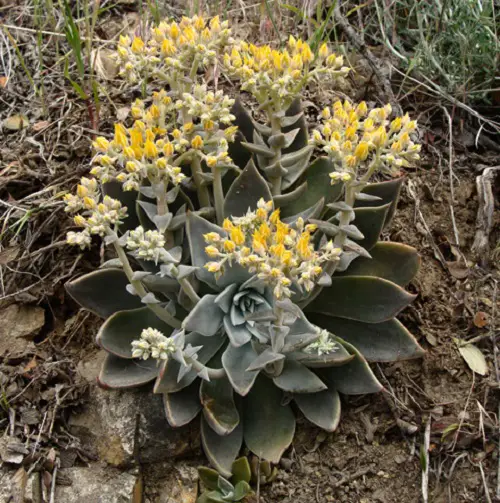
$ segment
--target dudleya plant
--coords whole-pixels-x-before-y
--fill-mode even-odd
[[[172,427],[184,426],[200,416],[202,447],[213,466],[227,478],[243,444],[260,459],[276,463],[292,442],[298,410],[313,424],[333,432],[340,421],[340,395],[372,393],[383,389],[367,362],[384,362],[419,357],[424,353],[414,338],[395,317],[415,297],[403,289],[416,274],[420,258],[412,247],[378,239],[393,217],[401,184],[399,170],[417,160],[420,146],[413,141],[416,124],[407,115],[393,118],[390,105],[369,109],[365,103],[337,102],[322,111],[318,127],[310,135],[299,98],[306,87],[343,79],[350,70],[324,44],[315,55],[305,42],[291,38],[283,51],[235,40],[227,23],[195,17],[176,22],[161,22],[145,39],[121,37],[117,53],[125,84],[154,90],[150,98],[133,102],[129,120],[115,125],[114,136],[95,138],[91,178],[83,178],[75,193],[64,196],[79,231],[68,233],[68,242],[86,249],[97,234],[117,255],[96,271],[68,283],[67,290],[78,303],[105,319],[96,342],[108,352],[98,381],[102,387],[122,389],[154,382],[154,392],[163,395],[166,418]],[[216,89],[219,72],[236,82],[255,99],[264,121],[258,121],[239,101]],[[374,175],[391,177],[388,181],[373,182]]]

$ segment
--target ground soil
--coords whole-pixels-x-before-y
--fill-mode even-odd
[[[429,423],[429,502],[471,502],[494,501],[497,486],[499,385],[495,372],[493,345],[498,328],[499,296],[496,292],[498,254],[491,253],[489,265],[480,267],[472,250],[478,206],[476,179],[481,167],[497,165],[497,150],[478,149],[463,140],[464,123],[474,125],[467,116],[457,115],[454,127],[452,184],[455,200],[451,197],[447,121],[441,114],[431,114],[420,96],[401,104],[421,117],[424,158],[419,168],[407,172],[396,218],[384,239],[406,243],[420,250],[422,267],[409,289],[419,297],[400,317],[428,352],[421,360],[373,366],[386,391],[377,395],[344,399],[342,420],[337,432],[327,435],[301,423],[292,448],[285,455],[275,482],[260,487],[260,502],[357,502],[412,503],[422,500],[422,451]],[[104,98],[97,124],[91,104],[80,100],[72,91],[49,50],[44,70],[47,115],[39,96],[35,95],[11,46],[12,66],[11,83],[0,89],[0,120],[19,113],[28,115],[29,128],[2,133],[0,140],[0,193],[2,217],[0,260],[2,293],[1,310],[15,304],[44,310],[45,316],[18,353],[0,358],[0,381],[3,396],[9,396],[9,405],[0,399],[0,428],[14,432],[28,446],[33,446],[41,420],[56,424],[49,435],[45,429],[31,458],[26,458],[25,467],[46,465],[52,449],[57,450],[70,437],[64,428],[71,414],[89,399],[89,388],[75,379],[78,362],[93,353],[98,321],[92,314],[81,312],[65,294],[63,285],[70,278],[94,269],[104,258],[104,249],[96,247],[84,255],[62,244],[69,225],[58,194],[73,189],[79,177],[88,172],[90,138],[95,129],[109,131],[116,113],[130,102],[131,94],[110,86],[112,104]],[[458,351],[457,342],[475,338],[491,369],[488,375],[473,374]],[[37,76],[39,68],[33,33],[11,29],[28,65]],[[100,27],[98,37],[110,37],[124,27],[124,19],[133,24],[138,17],[131,7],[109,15],[106,30]],[[33,27],[32,13],[24,5],[0,13],[7,25]],[[145,467],[145,495],[154,498],[161,476],[157,467]],[[352,80],[350,91],[360,95],[361,86],[372,100],[370,76],[361,73],[360,80]],[[336,96],[331,90],[317,90],[316,103],[325,104]],[[498,210],[495,216],[496,229],[490,239],[493,251],[498,242]],[[93,461],[89,453],[79,452],[74,463]],[[264,38],[268,36],[269,26],[256,24]],[[40,415],[30,419],[29,410],[37,410]],[[48,37],[43,40],[49,46],[56,39]],[[252,24],[241,24],[250,34]]]

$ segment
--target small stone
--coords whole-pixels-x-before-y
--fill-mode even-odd
[[[134,465],[134,444],[136,432],[136,421],[139,416],[139,455],[142,463],[150,463],[169,460],[199,451],[199,434],[196,421],[185,427],[172,429],[165,418],[162,395],[153,394],[150,388],[143,388],[132,390],[102,390],[94,382],[102,361],[102,352],[95,354],[93,360],[82,362],[78,368],[80,375],[91,382],[90,400],[81,413],[71,416],[69,423],[74,430],[74,434],[81,438],[86,448],[97,453],[98,458],[114,466],[121,467]]]
[[[131,474],[110,468],[103,469],[103,467],[98,465],[92,465],[89,467],[79,467],[66,469],[60,471],[70,478],[72,482],[70,486],[62,486],[56,485],[55,500],[67,503],[80,503],[84,502],[107,503],[130,503],[133,489],[135,481],[135,477]]]
[[[398,464],[403,464],[406,460],[406,456],[402,455],[396,455],[394,458],[395,462]]]

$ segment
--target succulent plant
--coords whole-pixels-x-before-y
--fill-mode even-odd
[[[221,476],[217,471],[206,467],[199,467],[198,471],[200,479],[205,489],[198,499],[196,503],[212,503],[239,502],[252,493],[249,483],[251,479],[252,474],[250,465],[246,457],[242,457],[234,461],[231,470],[230,480]]]
[[[96,138],[91,178],[83,178],[75,194],[65,195],[67,207],[81,231],[68,233],[68,242],[86,248],[96,234],[114,248],[116,256],[96,271],[68,283],[67,291],[80,305],[105,319],[96,341],[108,353],[99,378],[100,386],[121,389],[154,382],[154,393],[163,394],[166,418],[172,427],[180,427],[200,416],[202,445],[211,464],[226,478],[243,444],[259,458],[276,464],[293,439],[298,410],[313,424],[333,432],[340,421],[340,395],[372,393],[383,389],[367,362],[394,361],[422,356],[423,349],[395,316],[415,298],[404,289],[419,269],[419,256],[412,247],[379,239],[393,218],[403,180],[398,170],[418,159],[419,146],[411,140],[417,125],[407,115],[390,120],[391,106],[369,110],[365,103],[337,102],[322,111],[319,127],[310,135],[300,100],[301,90],[324,79],[341,79],[347,72],[340,59],[323,46],[315,57],[307,44],[292,37],[283,52],[234,40],[226,25],[197,17],[153,28],[149,39],[121,39],[119,50],[125,76],[134,60],[132,83],[141,79],[141,71],[154,78],[148,85],[167,88],[154,92],[149,105],[139,99],[132,105],[130,122],[116,125],[113,138]],[[259,123],[242,104],[200,81],[216,61],[255,98],[267,121]],[[221,483],[226,499],[236,495],[226,482]],[[171,67],[185,79],[167,77],[165,67]],[[376,175],[392,177],[387,181],[371,182]]]

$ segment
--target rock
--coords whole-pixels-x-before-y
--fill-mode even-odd
[[[80,503],[84,502],[93,503],[130,503],[135,482],[135,476],[131,474],[107,467],[104,471],[102,466],[95,464],[88,467],[77,467],[61,470],[62,473],[71,480],[71,485],[60,486],[56,486],[55,501],[60,501],[66,503]]]
[[[45,312],[42,308],[35,306],[19,304],[12,304],[0,310],[0,318],[2,322],[0,325],[0,357],[9,354],[23,353],[30,349],[34,349],[34,344],[27,337],[36,335],[45,323]]]
[[[151,496],[151,503],[195,503],[198,495],[198,473],[196,468],[185,462],[176,462],[174,466],[168,463],[164,463],[161,467],[154,467],[157,474],[161,471],[163,477],[158,480],[155,484],[154,492]],[[167,474],[166,478],[163,474]]]
[[[81,438],[86,448],[97,454],[98,458],[114,466],[124,467],[134,464],[134,446],[137,417],[139,417],[138,454],[142,463],[152,463],[182,457],[199,451],[199,443],[198,422],[178,429],[171,429],[165,417],[162,396],[154,394],[149,386],[133,390],[103,390],[95,384],[98,371],[103,355],[100,351],[89,360],[81,362],[78,366],[79,374],[90,383],[90,397],[89,402],[81,413],[72,416],[69,423],[74,433]]]

